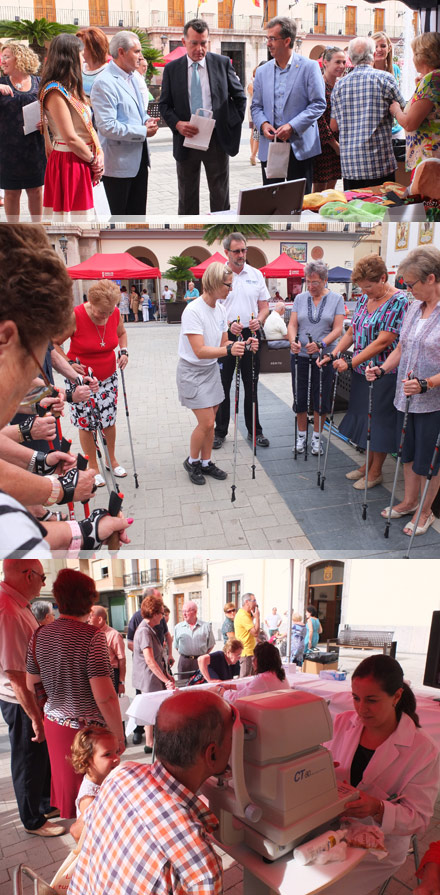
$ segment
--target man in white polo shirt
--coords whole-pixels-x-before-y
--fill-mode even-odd
[[[269,314],[269,300],[270,296],[261,272],[246,263],[246,238],[238,231],[227,236],[223,241],[223,247],[228,257],[228,265],[233,272],[233,286],[223,305],[226,311],[229,329],[228,338],[235,340],[240,336],[245,340],[258,332]],[[217,412],[213,446],[216,450],[221,447],[228,432],[230,417],[230,389],[235,370],[236,358],[231,356],[219,361],[225,397]],[[252,440],[252,356],[254,359],[254,372],[257,392],[259,365],[258,352],[254,355],[247,351],[240,360],[240,368],[244,389],[244,411],[249,440]],[[258,413],[258,402],[256,393],[256,443],[261,447],[269,447],[269,441],[263,434]]]

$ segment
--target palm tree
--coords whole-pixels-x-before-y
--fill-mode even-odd
[[[177,298],[183,298],[186,282],[192,279],[194,275],[189,268],[196,265],[196,260],[189,256],[172,256],[167,262],[172,266],[162,274],[163,277],[171,280],[177,284]]]
[[[75,33],[79,29],[74,25],[62,25],[55,22],[51,22],[44,18],[40,18],[33,21],[25,19],[19,21],[5,20],[0,21],[0,37],[10,38],[22,41],[27,40],[31,49],[36,53],[40,60],[42,66],[46,56],[46,43],[50,42],[55,36],[61,33]]]
[[[227,235],[236,232],[241,232],[246,238],[255,237],[253,238],[268,239],[272,228],[270,224],[253,224],[245,225],[223,224],[218,224],[207,227],[204,233],[204,241],[210,246],[217,241],[221,242]]]
[[[155,68],[155,63],[159,63],[163,62],[163,58],[162,51],[152,46],[150,38],[146,31],[145,31],[135,27],[130,30],[137,35],[139,39],[144,57],[147,62],[146,82],[149,83],[154,75],[160,74],[159,70]]]

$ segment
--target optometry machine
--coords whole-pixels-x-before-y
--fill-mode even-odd
[[[238,711],[233,727],[231,758],[232,776],[209,777],[201,789],[209,801],[210,808],[219,821],[218,839],[226,845],[244,843],[264,857],[272,861],[288,853],[299,844],[315,835],[342,813],[346,803],[357,796],[356,790],[348,785],[337,783],[331,753],[320,744],[332,738],[332,720],[325,700],[310,693],[283,690],[237,699],[234,706]]]

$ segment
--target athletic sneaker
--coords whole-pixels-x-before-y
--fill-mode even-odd
[[[211,461],[210,461],[207,467],[202,465],[201,469],[203,474],[204,475],[208,475],[214,478],[219,480],[223,480],[227,478],[227,473],[219,468]]]
[[[299,453],[303,453],[305,450],[306,435],[305,434],[298,433],[297,437],[296,448],[296,452]],[[292,452],[295,453],[295,448],[292,448]]]
[[[315,456],[319,454],[323,455],[324,452],[322,444],[322,441],[320,446],[319,442],[319,438],[314,436],[312,437],[311,450],[311,454]]]
[[[184,461],[183,465],[186,471],[188,472],[190,480],[195,484],[200,485],[204,485],[206,482],[205,478],[202,472],[201,462],[199,461],[193,464],[189,462],[189,457]]]

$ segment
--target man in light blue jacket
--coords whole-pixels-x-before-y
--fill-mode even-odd
[[[253,122],[260,132],[259,151],[264,183],[279,182],[280,178],[268,180],[265,172],[270,144],[275,138],[290,143],[291,149],[286,180],[306,177],[306,192],[311,192],[313,175],[312,158],[322,152],[317,122],[326,109],[324,80],[318,64],[293,52],[293,48],[296,35],[296,24],[288,18],[276,17],[267,24],[267,43],[273,59],[256,69],[251,112]]]
[[[112,215],[145,215],[147,194],[149,158],[147,138],[157,133],[158,119],[150,118],[146,112],[135,73],[142,58],[142,49],[137,35],[128,31],[120,31],[111,39],[109,49],[112,59],[101,74],[97,76],[91,91],[91,103],[104,154],[104,171],[103,182]]]

